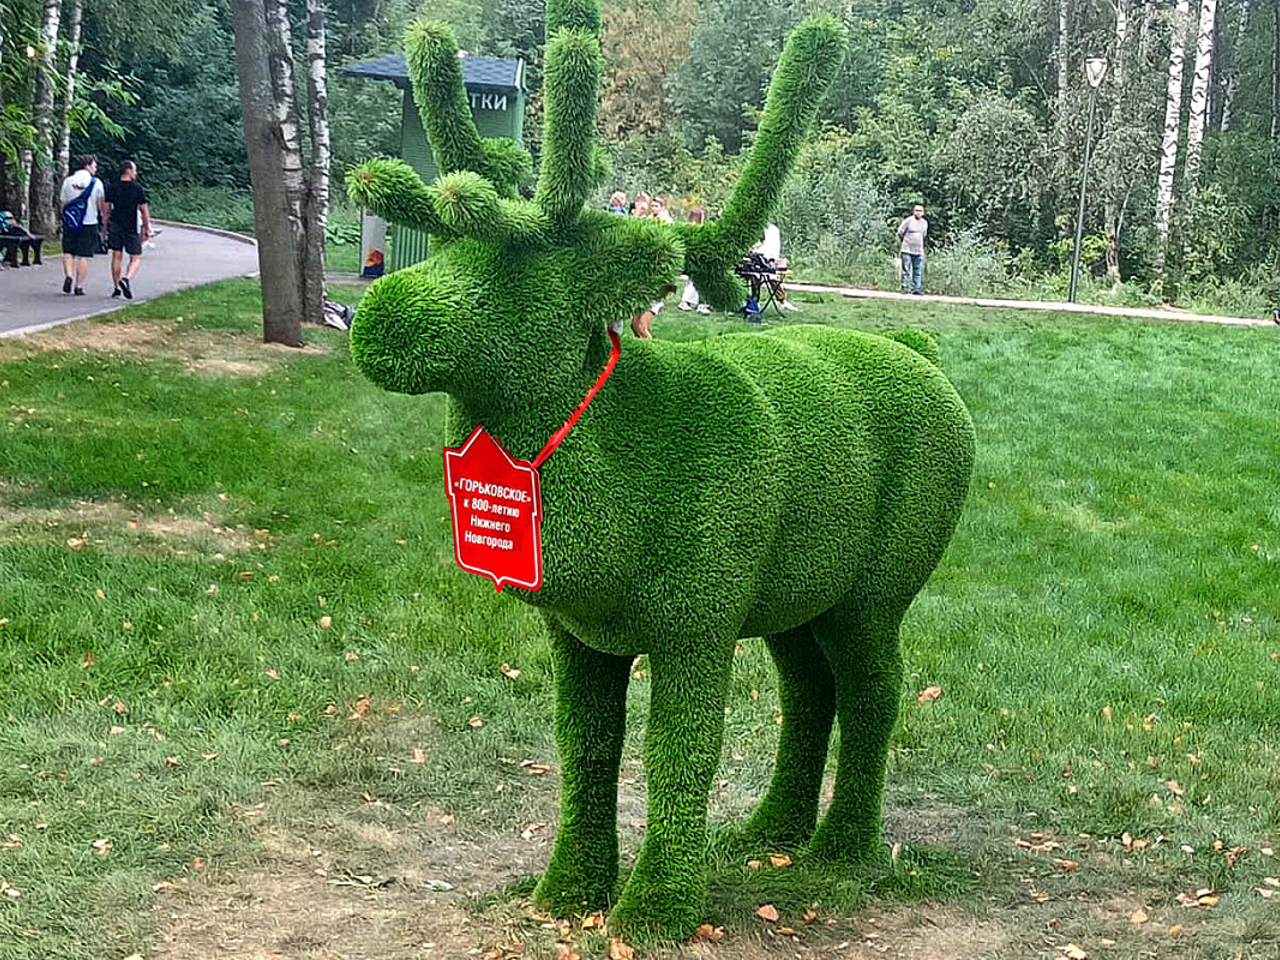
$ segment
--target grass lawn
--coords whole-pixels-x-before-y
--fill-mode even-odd
[[[559,957],[567,935],[581,958],[608,956],[605,937],[532,917],[520,897],[547,857],[557,808],[549,659],[537,616],[453,564],[441,468],[442,398],[385,395],[354,374],[342,333],[311,329],[303,352],[259,346],[257,289],[238,280],[134,306],[111,317],[0,344],[0,959]],[[715,856],[707,920],[726,929],[711,957],[1059,958],[1073,945],[1090,957],[1275,958],[1280,948],[1280,642],[1280,332],[909,304],[813,301],[801,319],[863,329],[927,327],[978,427],[979,458],[967,511],[943,564],[907,617],[902,719],[891,756],[887,820],[896,863],[885,877],[839,879]],[[736,663],[713,820],[739,820],[766,785],[778,726],[775,684],[762,643],[745,640]],[[645,819],[638,751],[649,681],[637,662],[620,810],[624,850],[635,851]],[[742,330],[739,322],[662,315],[656,335],[682,340]],[[707,957],[698,945],[667,948],[665,958]],[[754,915],[767,902],[782,914],[775,924]]]

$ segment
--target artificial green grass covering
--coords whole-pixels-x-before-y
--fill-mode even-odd
[[[608,908],[610,931],[629,937],[688,937],[705,914],[708,791],[719,759],[733,650],[739,637],[764,635],[781,677],[784,722],[773,783],[738,839],[749,848],[805,850],[815,860],[852,870],[878,858],[886,756],[901,683],[899,624],[946,549],[967,491],[975,441],[967,410],[934,361],[937,347],[920,334],[894,340],[812,327],[765,337],[726,337],[700,344],[629,343],[604,390],[542,470],[542,587],[516,595],[543,610],[554,644],[557,748],[562,768],[560,832],[534,901],[561,916]],[[731,270],[762,233],[845,47],[845,29],[829,16],[802,23],[788,39],[744,177],[717,223],[678,229],[584,209],[601,171],[595,132],[601,61],[598,5],[576,0],[549,9],[542,167],[533,203],[509,200],[489,181],[463,95],[455,47],[445,27],[419,24],[407,34],[411,77],[430,137],[448,172],[425,193],[448,238],[425,263],[379,280],[361,302],[351,334],[353,358],[369,379],[393,391],[449,394],[448,438],[456,447],[481,424],[514,456],[530,460],[588,391],[604,359],[606,328],[643,308],[685,269],[713,305],[735,306],[740,292]],[[631,664],[642,653],[650,656],[653,684],[645,757],[648,792],[647,832],[635,868],[618,892],[617,791]],[[352,176],[353,197],[394,220],[401,206],[418,211],[423,191],[414,184],[396,201],[404,170],[367,164]],[[818,825],[819,792],[836,717],[842,732],[833,801]]]

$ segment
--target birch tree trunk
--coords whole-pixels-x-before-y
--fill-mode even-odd
[[[307,32],[307,63],[308,71],[307,94],[311,154],[305,216],[307,235],[304,259],[304,296],[308,316],[320,317],[323,311],[326,244],[330,197],[330,136],[327,111],[326,37],[325,9],[323,0],[307,0],[308,25]]]
[[[1067,110],[1068,93],[1070,84],[1070,49],[1069,18],[1070,4],[1069,0],[1057,0],[1057,38],[1055,55],[1057,78],[1057,116],[1060,129],[1064,127]]]
[[[1273,51],[1271,97],[1271,112],[1270,135],[1272,140],[1280,140],[1280,0],[1273,0]]]
[[[1113,135],[1123,123],[1124,95],[1126,76],[1126,62],[1129,55],[1129,0],[1116,0],[1115,48],[1113,54],[1112,81],[1116,87],[1112,103],[1109,127]],[[1104,203],[1104,218],[1108,244],[1106,258],[1107,273],[1113,284],[1119,284],[1121,280],[1119,264],[1119,235],[1122,216],[1122,205],[1110,195]],[[1112,173],[1112,182],[1119,182],[1122,178]]]
[[[1156,8],[1155,0],[1143,0],[1142,7],[1142,17],[1139,30],[1138,49],[1138,62],[1145,66],[1148,58],[1151,36],[1154,24]]]
[[[56,231],[53,141],[54,81],[61,9],[61,0],[45,0],[41,32],[41,46],[33,66],[32,122],[36,130],[36,138],[29,175],[31,232],[51,237]]]
[[[1220,126],[1221,132],[1228,132],[1232,126],[1234,101],[1239,79],[1241,54],[1246,38],[1251,6],[1250,0],[1241,0],[1238,15],[1236,34],[1232,42],[1231,59],[1222,97],[1222,109]]]
[[[1208,115],[1209,95],[1213,61],[1217,0],[1201,0],[1197,50],[1188,121],[1187,149],[1184,170],[1184,192],[1186,203],[1194,205],[1203,150],[1203,144]]]
[[[298,133],[293,102],[291,53],[285,63],[276,63],[279,46],[278,35],[282,4],[279,0],[231,0],[237,71],[253,194],[258,255],[263,302],[264,341],[296,346],[302,346],[301,326],[304,316],[302,269],[302,241],[305,236],[300,210],[301,162],[297,144]],[[287,126],[290,116],[295,118],[291,129]],[[281,103],[281,92],[288,97]]]
[[[1157,267],[1163,267],[1169,236],[1171,214],[1175,200],[1175,175],[1178,153],[1184,68],[1184,47],[1187,19],[1189,12],[1189,0],[1177,0],[1176,12],[1171,22],[1171,32],[1165,116],[1158,181],[1155,226],[1158,241]]]
[[[69,15],[67,41],[68,47],[65,88],[61,116],[57,171],[64,177],[71,172],[70,148],[71,116],[73,108],[79,61],[82,18],[84,0],[71,0],[72,4]]]
[[[1126,76],[1126,60],[1128,48],[1129,18],[1129,0],[1116,0],[1115,50],[1113,54],[1112,79],[1117,91],[1116,100],[1117,104],[1123,99],[1121,95],[1125,84]]]

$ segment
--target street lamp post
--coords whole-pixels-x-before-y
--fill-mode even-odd
[[[1076,302],[1079,279],[1082,237],[1089,166],[1091,158],[1094,119],[1097,91],[1104,77],[1108,64],[1106,58],[1089,58],[1086,62],[1086,74],[1090,90],[1086,139],[1079,195],[1068,297],[1069,302]]]

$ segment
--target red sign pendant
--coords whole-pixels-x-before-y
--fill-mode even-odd
[[[479,425],[460,449],[443,450],[445,484],[452,506],[452,521],[456,562],[465,570],[490,577],[499,592],[506,583],[538,591],[542,581],[540,528],[541,508],[538,471],[530,462],[515,459]]]

